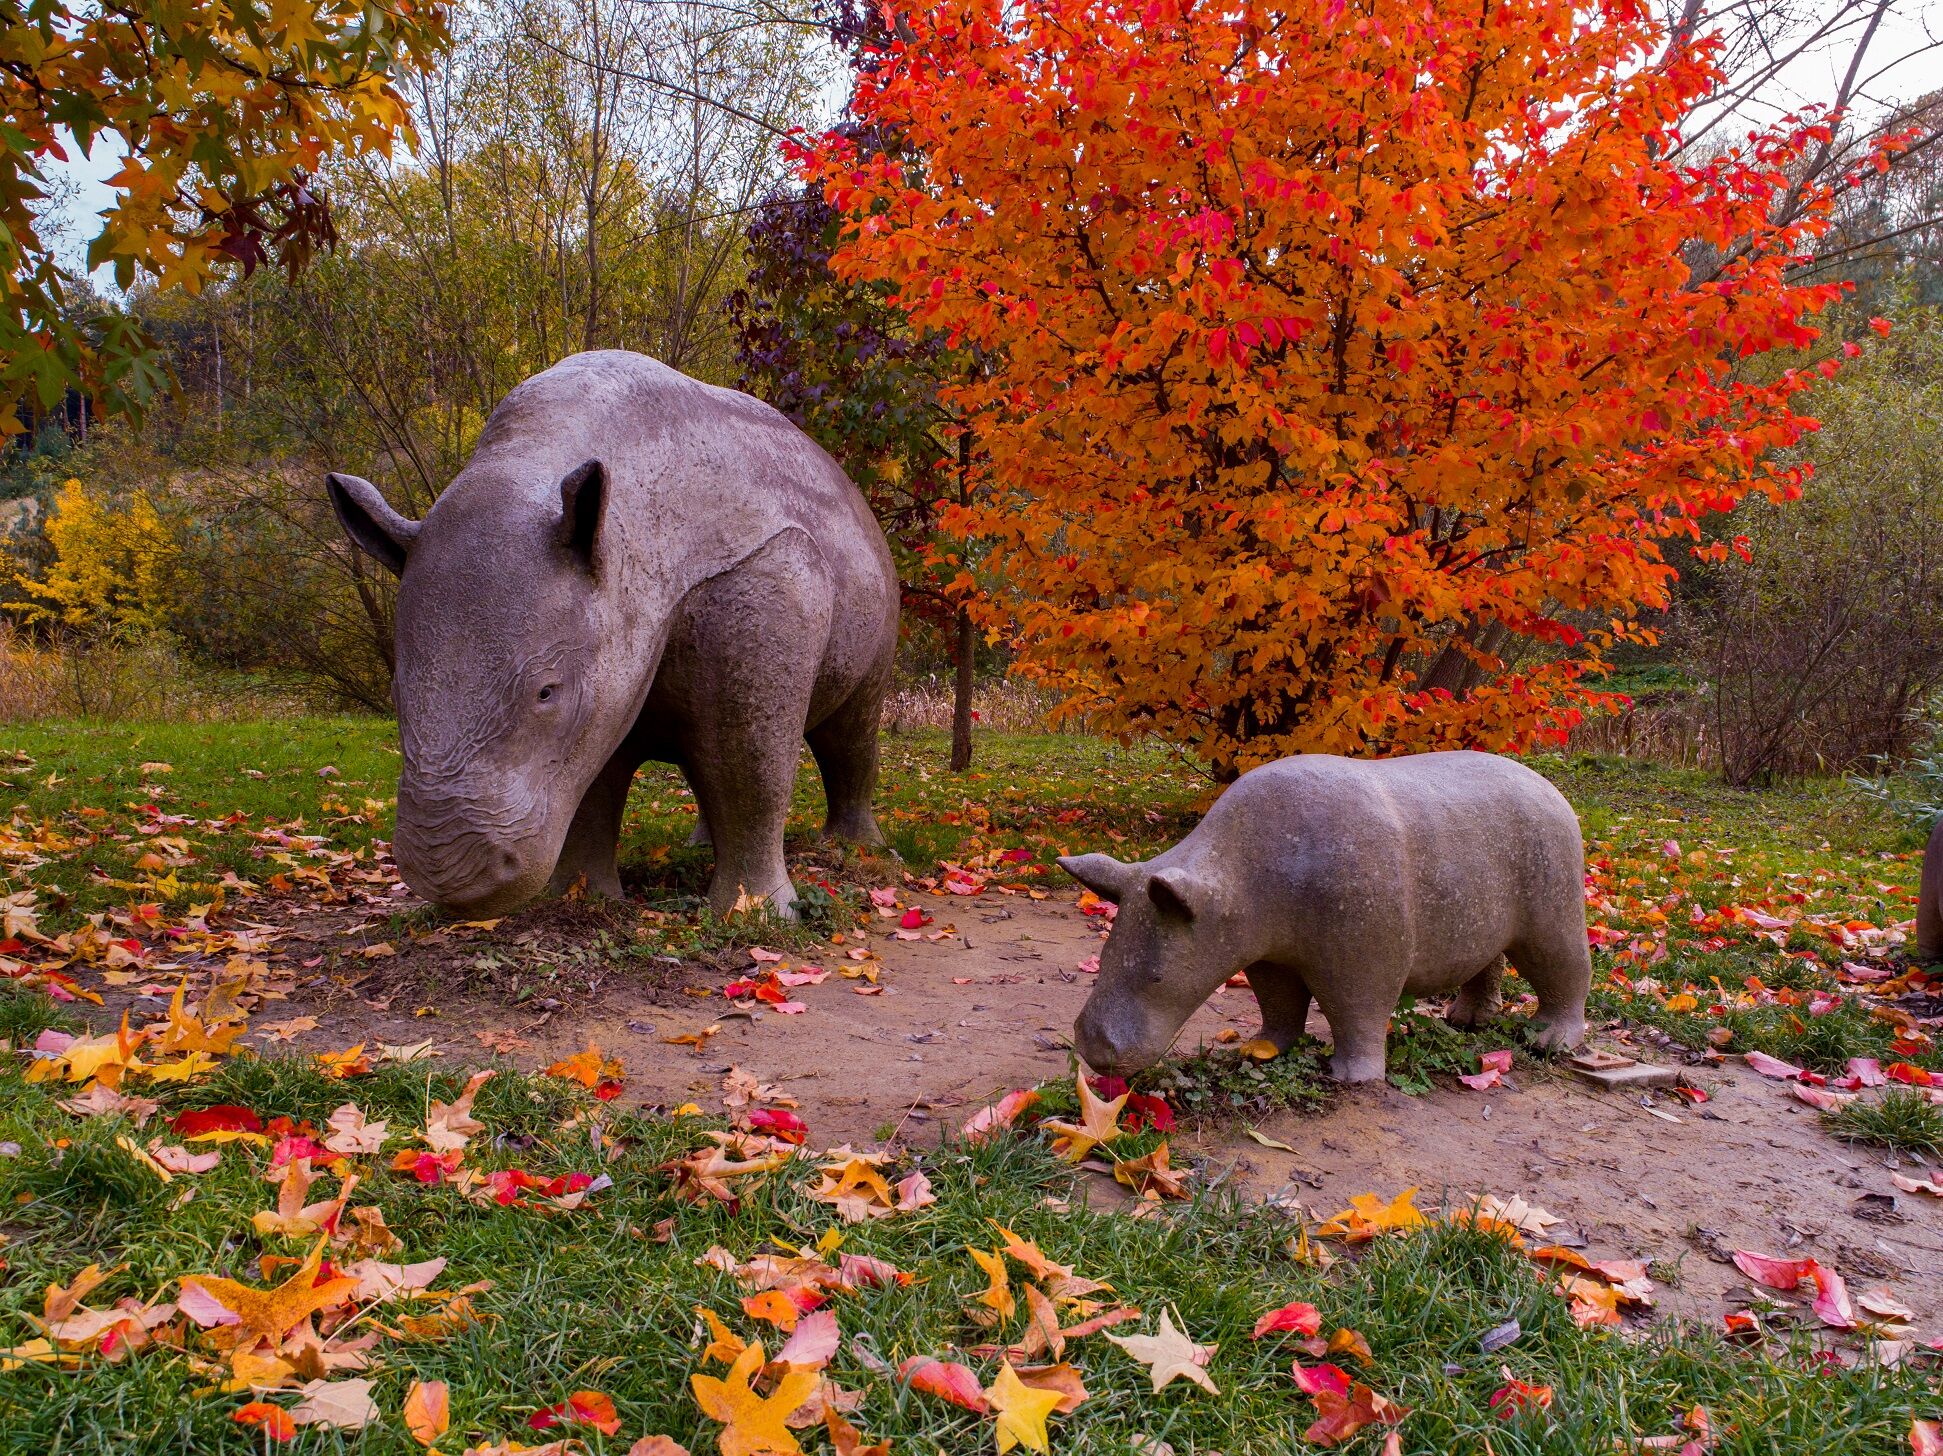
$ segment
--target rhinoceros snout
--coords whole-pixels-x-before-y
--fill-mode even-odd
[[[401,785],[398,821],[392,848],[401,877],[416,894],[440,906],[476,914],[490,914],[512,909],[542,892],[550,876],[553,864],[540,853],[539,835],[503,831],[493,820],[501,817],[449,801],[428,805],[407,786]]]
[[[1090,1001],[1077,1018],[1074,1028],[1074,1047],[1087,1066],[1100,1075],[1124,1075],[1141,1070],[1158,1058],[1144,1055],[1138,1038],[1115,1026],[1112,1015],[1098,1011]]]

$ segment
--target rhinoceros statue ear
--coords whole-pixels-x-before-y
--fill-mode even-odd
[[[591,572],[595,567],[596,551],[604,510],[606,487],[604,468],[600,460],[589,460],[571,472],[561,480],[562,515],[557,528],[557,539]]]
[[[337,517],[350,540],[396,574],[402,573],[411,546],[423,523],[405,518],[391,508],[374,485],[358,476],[331,472],[326,478],[327,492]]]
[[[1118,904],[1126,892],[1135,886],[1138,875],[1136,868],[1101,852],[1083,855],[1060,857],[1057,862],[1061,868],[1104,900]]]
[[[1207,887],[1180,867],[1168,867],[1155,872],[1147,882],[1146,888],[1149,898],[1160,913],[1186,920],[1195,919],[1208,898]]]

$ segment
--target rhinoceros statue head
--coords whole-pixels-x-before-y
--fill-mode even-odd
[[[403,755],[393,852],[405,882],[426,899],[465,913],[493,914],[516,906],[546,888],[581,797],[632,725],[638,695],[601,644],[616,636],[615,593],[605,589],[601,541],[606,479],[599,461],[589,461],[564,476],[554,490],[536,490],[533,482],[493,482],[468,471],[419,522],[398,515],[367,480],[336,472],[327,477],[328,496],[350,540],[399,576],[393,692]]]

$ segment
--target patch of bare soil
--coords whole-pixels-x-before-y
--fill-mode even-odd
[[[722,1076],[734,1065],[798,1098],[816,1146],[893,1137],[926,1144],[999,1092],[1065,1074],[1071,1024],[1093,983],[1080,962],[1098,953],[1101,927],[1071,902],[987,893],[968,899],[906,895],[935,918],[918,939],[894,939],[895,919],[878,922],[859,961],[857,937],[786,962],[830,971],[824,982],[792,988],[800,1014],[732,1010],[720,987],[751,964],[736,951],[702,962],[646,957],[633,942],[634,908],[551,904],[491,926],[433,929],[416,903],[320,910],[283,928],[283,962],[296,971],[286,1001],[259,1007],[254,1024],[316,1017],[288,1043],[306,1051],[433,1041],[435,1055],[476,1062],[492,1051],[537,1068],[594,1042],[626,1063],[628,1102],[718,1108]],[[1896,1190],[1881,1155],[1836,1141],[1779,1085],[1736,1065],[1705,1073],[1714,1096],[1704,1106],[1644,1107],[1640,1096],[1601,1091],[1560,1072],[1517,1073],[1490,1093],[1446,1088],[1415,1098],[1385,1086],[1348,1088],[1320,1115],[1273,1114],[1255,1130],[1295,1150],[1270,1149],[1236,1126],[1176,1137],[1176,1163],[1193,1158],[1248,1197],[1293,1199],[1326,1217],[1358,1193],[1421,1188],[1423,1205],[1469,1194],[1521,1195],[1560,1219],[1548,1236],[1600,1256],[1653,1260],[1662,1312],[1709,1321],[1748,1305],[1753,1292],[1727,1259],[1733,1249],[1816,1257],[1845,1275],[1854,1293],[1887,1286],[1915,1309],[1929,1338],[1943,1326],[1943,1200]],[[1257,1027],[1253,996],[1239,988],[1218,993],[1187,1025],[1176,1051]],[[715,1028],[696,1048],[666,1041]],[[839,973],[874,966],[877,983]]]

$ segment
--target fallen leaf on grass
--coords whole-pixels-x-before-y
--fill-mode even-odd
[[[232,1412],[230,1418],[236,1424],[260,1427],[271,1440],[286,1442],[296,1439],[296,1425],[289,1412],[279,1405],[255,1399]]]
[[[1156,1393],[1177,1378],[1186,1378],[1216,1396],[1220,1393],[1206,1369],[1219,1345],[1197,1345],[1175,1326],[1169,1310],[1163,1308],[1156,1333],[1152,1335],[1104,1336],[1108,1341],[1118,1346],[1132,1358],[1148,1367],[1153,1389]]]
[[[764,1368],[765,1358],[761,1344],[749,1344],[722,1378],[697,1373],[690,1376],[691,1388],[704,1415],[725,1427],[717,1436],[721,1456],[795,1456],[802,1449],[786,1425],[786,1420],[820,1384],[816,1372],[789,1367],[767,1396],[757,1395],[750,1382]]]
[[[1943,1456],[1943,1421],[1912,1419],[1909,1435],[1912,1456]]]
[[[1351,1207],[1338,1213],[1317,1229],[1318,1236],[1344,1238],[1351,1242],[1362,1242],[1389,1231],[1403,1231],[1426,1226],[1431,1222],[1414,1204],[1417,1187],[1406,1189],[1386,1204],[1372,1194],[1361,1194],[1351,1197]]]
[[[1009,1363],[1002,1363],[998,1378],[983,1393],[996,1418],[997,1451],[1002,1454],[1018,1444],[1043,1455],[1049,1452],[1049,1437],[1046,1427],[1046,1419],[1063,1404],[1064,1396],[1060,1391],[1036,1388],[1024,1382]]]
[[[348,1155],[380,1152],[387,1133],[387,1121],[368,1122],[356,1104],[346,1102],[335,1110],[328,1119],[328,1126],[334,1131],[322,1144],[328,1151]]]
[[[326,1075],[339,1079],[347,1079],[367,1075],[372,1071],[372,1064],[365,1052],[365,1044],[361,1042],[338,1052],[320,1052],[315,1055],[314,1061]]]
[[[1096,1096],[1084,1075],[1075,1078],[1080,1110],[1079,1124],[1049,1119],[1042,1124],[1045,1129],[1055,1134],[1052,1151],[1070,1162],[1078,1162],[1096,1147],[1120,1136],[1119,1116],[1127,1101],[1126,1092],[1107,1102]]]
[[[1003,1129],[1011,1127],[1024,1112],[1038,1102],[1040,1093],[1035,1089],[1021,1089],[1008,1092],[997,1102],[982,1109],[965,1122],[961,1129],[961,1135],[967,1142],[976,1144],[987,1141]]]
[[[1137,1196],[1145,1200],[1183,1199],[1187,1197],[1185,1182],[1189,1173],[1172,1167],[1169,1144],[1163,1142],[1143,1157],[1114,1162],[1113,1173],[1116,1181],[1133,1190]]]
[[[612,1399],[603,1393],[591,1390],[576,1390],[565,1401],[532,1413],[527,1422],[531,1429],[543,1430],[562,1425],[585,1425],[610,1436],[619,1433],[620,1420]]]
[[[315,1425],[325,1429],[358,1430],[377,1418],[379,1411],[370,1393],[371,1381],[361,1378],[348,1378],[340,1380],[312,1380],[301,1388],[302,1399],[289,1411],[290,1419],[299,1426]]]
[[[1351,1381],[1333,1366],[1327,1368],[1343,1381],[1341,1389],[1332,1381],[1309,1392],[1316,1408],[1316,1419],[1304,1432],[1304,1440],[1324,1446],[1339,1445],[1370,1424],[1397,1424],[1409,1413],[1408,1409],[1379,1394],[1363,1383]]]
[[[245,1334],[277,1344],[301,1322],[318,1312],[346,1302],[359,1281],[341,1275],[319,1279],[326,1240],[322,1238],[288,1280],[270,1289],[256,1289],[222,1277],[194,1275],[181,1279],[180,1308],[203,1329],[237,1323]]]
[[[629,1447],[626,1456],[690,1456],[689,1449],[664,1434],[655,1434],[641,1437]],[[856,1450],[855,1456],[881,1456],[876,1447]],[[838,1456],[852,1456],[851,1452],[839,1447]],[[881,1455],[888,1456],[888,1447],[884,1447]]]
[[[462,1150],[472,1135],[484,1130],[484,1124],[470,1116],[474,1099],[481,1086],[494,1074],[491,1069],[473,1073],[458,1096],[450,1105],[434,1100],[429,1105],[422,1140],[436,1152],[445,1153]]]
[[[197,1175],[213,1170],[218,1164],[221,1156],[219,1149],[203,1153],[192,1153],[184,1147],[168,1144],[157,1138],[151,1140],[146,1151],[157,1164],[173,1173]]]
[[[1374,1363],[1374,1357],[1366,1339],[1360,1332],[1346,1327],[1337,1329],[1328,1342],[1324,1354],[1346,1354],[1366,1366]]]
[[[92,1082],[78,1096],[60,1101],[58,1105],[77,1116],[92,1117],[118,1114],[126,1117],[139,1128],[158,1110],[159,1103],[150,1099],[123,1093],[99,1082]]]
[[[985,1317],[992,1322],[1002,1325],[1010,1320],[1016,1309],[1016,1300],[1009,1287],[1009,1277],[1003,1249],[988,1254],[975,1247],[967,1246],[967,1251],[987,1277],[989,1286],[974,1297],[976,1303],[993,1312]]]
[[[1514,1054],[1509,1050],[1499,1050],[1481,1054],[1480,1061],[1482,1070],[1475,1074],[1460,1075],[1458,1081],[1478,1091],[1488,1090],[1502,1084],[1503,1075],[1511,1070]]]
[[[1314,1305],[1299,1300],[1262,1315],[1253,1329],[1252,1338],[1259,1339],[1271,1332],[1292,1332],[1307,1336],[1317,1336],[1320,1329],[1320,1313]]]
[[[1500,1420],[1510,1420],[1526,1410],[1545,1410],[1551,1408],[1556,1394],[1551,1386],[1527,1383],[1513,1378],[1508,1369],[1500,1367],[1505,1383],[1490,1396],[1489,1408]]]
[[[888,1216],[898,1211],[898,1200],[878,1169],[887,1160],[883,1154],[847,1155],[822,1166],[819,1171],[821,1181],[806,1194],[811,1200],[831,1205],[845,1222],[854,1223]]]
[[[835,1314],[827,1310],[819,1310],[799,1317],[793,1332],[775,1357],[775,1362],[815,1370],[826,1366],[836,1353],[840,1342],[840,1334]]]
[[[444,1381],[414,1381],[407,1393],[402,1410],[402,1416],[409,1432],[420,1444],[429,1447],[449,1428],[449,1390]]]
[[[916,1356],[905,1360],[898,1366],[898,1377],[911,1388],[942,1399],[976,1413],[984,1414],[990,1409],[975,1372],[965,1365],[925,1356]]]
[[[1812,1308],[1824,1323],[1836,1328],[1852,1328],[1855,1322],[1845,1283],[1838,1274],[1811,1258],[1788,1260],[1736,1249],[1732,1256],[1735,1266],[1750,1278],[1767,1288],[1793,1293],[1803,1279],[1812,1280],[1816,1288]]]
[[[1802,1074],[1803,1069],[1759,1051],[1749,1051],[1743,1057],[1749,1067],[1764,1076],[1779,1079],[1798,1079]]]

